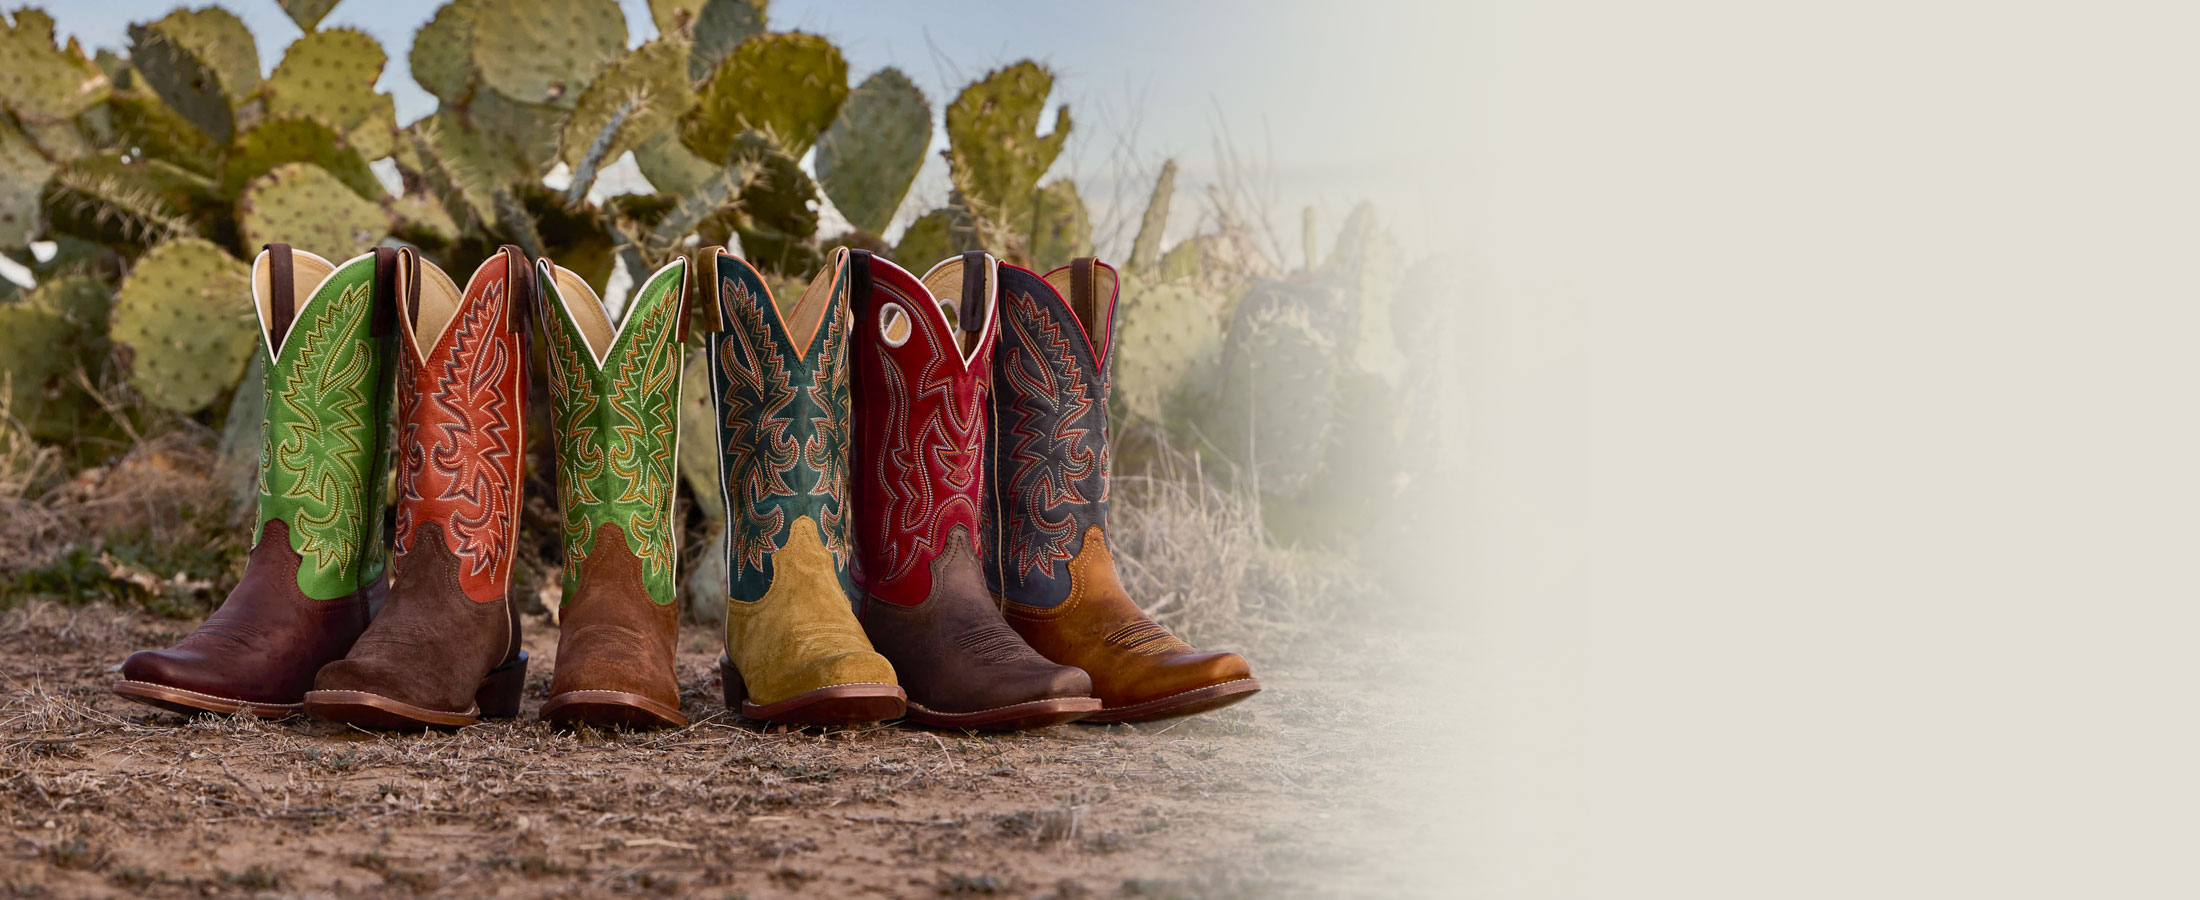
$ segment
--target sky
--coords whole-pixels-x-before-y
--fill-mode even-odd
[[[1171,241],[1199,230],[1204,203],[1194,202],[1219,175],[1217,139],[1227,134],[1265,194],[1272,224],[1295,251],[1301,210],[1312,206],[1320,232],[1331,231],[1357,201],[1370,200],[1403,225],[1409,249],[1429,247],[1418,226],[1442,215],[1423,177],[1458,137],[1443,81],[1449,25],[1430,25],[1434,7],[1389,0],[1355,4],[1360,14],[1341,15],[1336,4],[1305,2],[1122,2],[1106,4],[1019,0],[925,4],[872,0],[772,0],[770,27],[819,33],[837,44],[849,61],[851,84],[884,66],[900,67],[929,96],[936,120],[961,87],[1000,66],[1029,56],[1058,73],[1052,104],[1071,108],[1073,138],[1049,175],[1074,177],[1100,228],[1120,222],[1125,248],[1162,159],[1179,161],[1178,202],[1172,205]],[[413,83],[406,60],[413,35],[441,4],[429,0],[341,0],[320,26],[363,29],[381,42],[392,58],[378,87],[394,95],[401,123],[432,112],[437,101]],[[163,0],[53,3],[58,32],[77,36],[88,48],[127,49],[129,23],[155,20],[177,5]],[[271,71],[299,30],[272,0],[224,0],[257,37],[264,70]],[[936,153],[919,174],[904,220],[945,199],[948,179]],[[631,46],[656,35],[645,0],[622,0]],[[1369,15],[1387,5],[1413,14]],[[935,135],[935,151],[945,146],[944,132]]]

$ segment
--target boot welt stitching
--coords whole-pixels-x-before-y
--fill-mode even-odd
[[[1161,702],[1194,693],[1232,685],[1247,683],[1258,684],[1257,677],[1247,677],[1193,688],[1148,700],[1116,707],[1104,707],[1102,712],[1114,712]]]
[[[1089,695],[1039,698],[983,709],[960,712],[951,712],[932,709],[914,701],[907,701],[908,705],[935,715],[967,716],[999,711],[1032,704],[1066,700],[1077,700],[1098,699]]]
[[[116,685],[125,684],[140,685],[187,695],[198,698],[232,704],[281,708],[302,708],[303,702],[285,703],[241,700],[243,699],[218,696],[153,682],[147,682],[128,679],[117,681]]]

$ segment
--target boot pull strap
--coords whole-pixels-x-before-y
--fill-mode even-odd
[[[1070,305],[1079,321],[1089,330],[1093,327],[1094,312],[1098,307],[1093,276],[1095,259],[1090,257],[1079,257],[1071,260]]]
[[[690,276],[695,264],[692,257],[684,260],[680,273],[681,283],[678,289],[679,295],[675,341],[684,344],[689,338],[694,293],[701,289]]]
[[[508,330],[524,335],[530,323],[529,318],[538,302],[535,272],[524,251],[516,245],[506,244],[499,249],[506,257],[508,294],[507,317]]]
[[[406,316],[409,326],[417,332],[419,321],[419,302],[420,298],[419,277],[419,259],[417,251],[410,246],[397,249],[396,262],[396,282],[400,290],[396,292],[395,301]],[[378,257],[378,274],[379,278],[380,261]]]
[[[375,265],[370,323],[370,336],[383,337],[389,335],[392,322],[391,312],[397,301],[399,269],[398,265],[399,251],[389,247],[376,247],[373,251]]]
[[[860,249],[851,249],[849,259],[850,277],[848,289],[849,309],[858,322],[865,321],[870,309],[873,290],[872,259],[873,254],[869,251]]]
[[[958,319],[962,331],[973,333],[984,330],[983,314],[987,283],[984,251],[970,251],[962,254],[962,297]]]
[[[270,293],[269,344],[278,354],[294,319],[296,308],[291,246],[286,243],[272,243],[264,245],[269,257]]]
[[[710,245],[700,249],[689,259],[688,272],[703,271],[707,276],[699,280],[692,280],[694,298],[690,302],[707,304],[702,330],[703,335],[716,334],[723,330],[723,312],[719,281],[715,272],[716,256],[724,250],[721,245]]]

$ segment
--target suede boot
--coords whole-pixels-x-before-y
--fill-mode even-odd
[[[714,261],[713,295],[719,331],[709,343],[723,502],[728,515],[724,551],[729,597],[722,674],[726,704],[748,718],[804,724],[849,724],[902,716],[905,696],[888,661],[874,650],[853,612],[847,510],[851,416],[847,358],[849,252],[838,248],[792,308],[783,311],[762,276],[744,261],[718,248],[706,257]]]
[[[614,328],[599,297],[578,275],[545,259],[537,262],[544,321],[565,557],[558,649],[550,695],[540,713],[547,721],[629,727],[685,725],[675,668],[677,543],[673,521],[679,377],[687,319],[686,260],[675,260],[643,280]]]
[[[988,254],[972,253],[940,264],[921,281],[886,260],[855,250],[850,275],[857,385],[858,583],[864,591],[861,620],[872,643],[891,663],[907,695],[908,721],[937,727],[1003,729],[1042,727],[1080,719],[1100,708],[1084,671],[1048,662],[1010,628],[987,593],[978,542],[985,516],[982,474],[994,334],[997,262]],[[957,304],[960,331],[948,322],[938,297]]]
[[[268,245],[253,265],[253,288],[267,385],[253,548],[243,578],[213,615],[172,649],[134,652],[111,690],[127,699],[178,712],[250,713],[267,719],[300,713],[303,698],[321,667],[344,656],[368,624],[371,608],[383,590],[386,555],[381,538],[386,473],[387,375],[397,251],[383,248],[337,264],[279,243]]]
[[[345,658],[323,667],[305,701],[306,712],[318,718],[373,728],[464,727],[484,716],[511,717],[518,711],[527,657],[520,647],[519,612],[508,596],[520,492],[527,386],[526,312],[532,305],[534,271],[519,248],[508,245],[474,272],[462,293],[445,273],[405,249],[401,258],[397,403],[400,455],[391,590],[380,613]]]
[[[1104,707],[1087,722],[1143,721],[1191,714],[1238,702],[1261,689],[1246,660],[1233,652],[1200,652],[1145,615],[1120,585],[1106,541],[1110,456],[1107,403],[1112,377],[1114,313],[1119,281],[1113,268],[1084,257],[1043,277],[1016,266],[1001,266],[1000,334],[994,357],[993,425],[985,477],[993,499],[987,546],[993,552],[985,573],[1010,625],[1046,658],[1086,670]]]

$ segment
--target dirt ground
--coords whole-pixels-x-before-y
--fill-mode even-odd
[[[530,690],[521,718],[432,735],[379,735],[305,719],[183,718],[124,701],[106,690],[128,651],[168,644],[192,624],[109,607],[33,604],[0,615],[0,897],[368,896],[543,897],[630,895],[691,897],[869,896],[1162,897],[1389,896],[1427,889],[1411,874],[1429,855],[1412,840],[1424,768],[1440,757],[1413,692],[1388,689],[1420,682],[1402,629],[1345,629],[1253,655],[1266,690],[1243,704],[1201,717],[1136,726],[1069,726],[1005,736],[882,726],[832,731],[774,730],[727,715],[718,697],[714,641],[686,625],[680,667],[690,728],[639,733],[557,730],[534,719],[554,666],[555,627],[538,618],[529,622]]]

